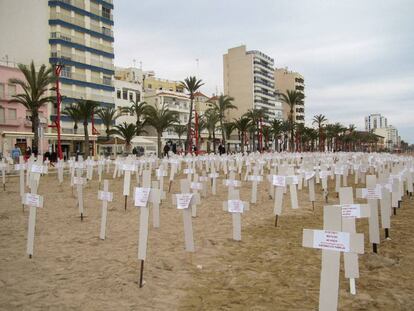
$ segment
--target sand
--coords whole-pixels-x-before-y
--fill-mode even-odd
[[[102,205],[97,199],[98,182],[94,180],[84,188],[86,218],[81,223],[76,205],[76,198],[72,195],[67,174],[63,186],[58,185],[56,175],[51,174],[41,178],[39,193],[44,196],[45,206],[37,212],[34,258],[30,260],[26,254],[28,210],[22,211],[19,195],[18,178],[8,178],[6,191],[0,190],[0,309],[5,310],[307,310],[317,310],[318,304],[321,251],[301,247],[302,228],[322,229],[322,199],[320,185],[316,186],[317,200],[314,213],[307,197],[307,189],[299,192],[299,210],[290,210],[287,195],[278,228],[274,228],[273,201],[267,196],[267,182],[259,185],[258,202],[242,215],[242,242],[232,241],[232,219],[230,214],[222,210],[222,203],[227,197],[227,190],[219,179],[216,197],[209,194],[198,208],[198,217],[193,219],[193,224],[196,253],[185,253],[182,212],[172,207],[170,194],[161,207],[161,228],[153,229],[151,213],[147,257],[144,274],[145,287],[138,288],[139,266],[137,255],[139,212],[129,197],[126,213],[122,193],[123,179],[114,180],[108,175],[111,191],[115,192],[114,201],[109,204],[106,241],[98,240]],[[368,223],[366,219],[358,220],[357,231],[365,234],[365,254],[360,256],[360,277],[357,281],[357,296],[350,296],[348,282],[344,277],[342,257],[341,264],[339,310],[414,310],[414,203],[405,196],[402,207],[392,219],[391,240],[385,241],[382,229],[378,255],[373,253],[368,241]],[[251,183],[245,181],[240,192],[242,200],[249,200]],[[175,179],[171,193],[178,193],[181,175]],[[329,204],[335,204],[339,201],[330,194]],[[164,188],[168,189],[167,177]],[[351,176],[348,183],[353,185]],[[334,185],[330,180],[331,191]]]

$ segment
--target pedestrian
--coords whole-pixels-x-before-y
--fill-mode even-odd
[[[19,162],[19,158],[21,155],[22,154],[20,149],[16,143],[13,149],[12,148],[11,154],[14,164],[18,164]]]
[[[167,156],[165,157],[169,157],[168,152],[169,154],[170,148],[168,145],[169,144],[165,144],[164,149],[164,157]]]

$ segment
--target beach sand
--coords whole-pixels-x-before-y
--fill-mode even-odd
[[[139,210],[133,206],[132,196],[128,198],[128,206],[125,212],[122,192],[123,180],[106,176],[110,182],[110,191],[114,192],[114,201],[109,203],[106,241],[99,240],[101,202],[97,200],[98,183],[95,179],[84,188],[86,218],[81,223],[75,198],[72,194],[67,174],[63,185],[59,187],[56,174],[41,177],[39,192],[44,198],[44,208],[37,211],[34,257],[29,259],[26,252],[28,208],[23,213],[19,195],[18,178],[8,177],[6,191],[0,190],[0,310],[317,310],[318,304],[321,257],[321,251],[301,247],[303,228],[322,229],[322,199],[320,185],[316,187],[317,194],[314,212],[308,199],[307,188],[299,192],[299,209],[293,211],[289,206],[289,195],[285,196],[285,203],[278,227],[274,227],[273,204],[267,193],[267,182],[259,184],[258,202],[242,215],[242,242],[232,241],[232,216],[222,210],[222,203],[227,197],[227,189],[218,179],[216,196],[209,194],[197,208],[198,217],[192,219],[196,253],[185,253],[182,212],[171,205],[171,194],[179,192],[179,175],[175,180],[171,192],[162,204],[160,228],[153,228],[151,212],[147,257],[144,274],[145,286],[140,289],[138,283],[140,263],[137,258]],[[405,197],[401,208],[391,220],[390,240],[384,240],[383,229],[378,254],[373,254],[368,239],[368,223],[367,219],[357,220],[357,231],[365,236],[365,254],[360,256],[360,277],[357,281],[357,296],[350,295],[348,281],[344,276],[342,255],[341,260],[339,310],[414,310],[414,200]],[[250,200],[251,182],[243,182],[240,193],[243,200]],[[328,204],[338,204],[338,199],[331,192]],[[329,181],[332,192],[335,183]],[[168,189],[167,177],[164,188]],[[135,175],[131,184],[135,185]]]

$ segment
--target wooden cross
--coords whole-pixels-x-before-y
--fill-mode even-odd
[[[28,205],[29,207],[28,235],[27,242],[27,253],[29,256],[29,258],[32,258],[34,251],[34,239],[36,220],[36,216],[37,208],[43,207],[43,197],[37,194],[37,183],[35,179],[31,179],[31,193],[25,193],[23,197],[23,204]]]
[[[86,182],[86,179],[82,177],[83,173],[83,162],[81,161],[75,163],[76,171],[76,175],[74,178],[74,183],[77,187],[77,197],[78,205],[81,221],[83,221],[84,215],[84,211],[83,190],[83,186]]]
[[[373,251],[377,254],[377,248],[380,243],[379,225],[378,210],[378,199],[382,199],[382,193],[380,185],[377,185],[376,179],[376,175],[366,175],[366,182],[367,188],[356,188],[356,194],[358,198],[367,199],[370,209],[369,226],[369,239],[373,246]]]
[[[233,190],[229,194],[229,198],[227,202],[223,202],[223,210],[227,211],[232,213],[233,233],[233,240],[241,241],[241,214],[245,211],[249,210],[249,202],[241,201],[240,199],[239,190]]]
[[[153,227],[155,228],[159,228],[160,226],[160,213],[161,193],[162,193],[160,189],[157,181],[152,181],[152,187],[150,193],[150,199],[149,199],[152,205],[153,221]]]
[[[352,187],[340,187],[339,197],[341,210],[342,214],[342,231],[352,233],[356,233],[356,229],[355,218],[363,218],[370,217],[370,210],[368,204],[354,204],[353,195],[353,191]],[[359,278],[359,270],[358,255],[357,253],[349,252],[344,254],[345,277],[350,279],[350,290],[351,294],[355,295],[356,291],[355,278]]]
[[[161,166],[156,170],[156,174],[159,181],[160,199],[160,200],[164,200],[166,198],[166,194],[164,190],[164,177],[167,176],[167,173],[164,169],[163,165],[159,165]]]
[[[112,202],[113,200],[113,193],[109,191],[109,181],[105,179],[104,182],[104,187],[103,191],[98,191],[98,199],[102,201],[102,213],[100,230],[100,234],[99,236],[101,240],[105,240],[106,232],[107,214],[107,210],[108,202]]]
[[[322,262],[319,299],[319,311],[328,311],[337,310],[339,285],[340,252],[351,252],[361,254],[364,252],[364,239],[363,234],[358,234],[346,232],[341,232],[342,220],[342,209],[338,206],[324,206],[324,230],[317,230],[303,229],[303,239],[302,243],[303,247],[315,248],[322,249]]]
[[[316,199],[315,196],[315,172],[311,171],[306,171],[305,174],[305,179],[308,183],[308,188],[309,200],[312,204],[312,208],[314,211],[314,204]]]
[[[140,289],[143,285],[143,280],[144,262],[146,258],[147,247],[148,235],[148,222],[149,214],[148,201],[151,190],[151,170],[143,170],[143,182],[142,187],[135,187],[135,201],[134,205],[140,209],[140,222],[139,233],[138,254],[138,258],[141,262],[140,276],[139,281]]]
[[[21,164],[16,164],[15,166],[15,170],[18,171],[19,171],[19,183],[20,195],[22,198],[25,192],[25,185],[24,176],[24,172],[26,168],[26,163],[25,165],[23,156],[20,156],[20,160],[19,163]],[[24,203],[23,205],[23,210],[24,208]]]
[[[65,164],[63,160],[58,159],[58,161],[56,165],[56,166],[58,170],[58,175],[57,173],[59,184],[61,185],[63,182],[63,178],[64,164]]]
[[[131,176],[131,172],[135,171],[136,167],[135,166],[129,158],[122,164],[122,169],[124,172],[124,173],[123,194],[125,198],[124,208],[126,212],[127,204],[127,199],[130,193],[130,186]]]
[[[195,203],[191,205],[192,213],[192,217],[197,217],[197,205],[200,204],[201,200],[199,191],[201,191],[203,187],[203,184],[199,182],[198,178],[198,174],[196,173],[194,176],[193,182],[191,182],[190,187],[193,193],[194,202]]]
[[[194,202],[192,193],[190,193],[190,184],[187,179],[180,180],[180,185],[181,193],[179,194],[173,195],[173,204],[177,204],[177,209],[183,210],[184,233],[185,241],[185,248],[187,252],[195,252],[194,244],[192,224],[192,213],[190,207]]]
[[[251,175],[248,177],[249,181],[253,181],[252,186],[251,198],[250,203],[255,204],[257,203],[257,190],[258,182],[261,182],[263,179],[263,177],[258,174],[259,172],[259,168],[260,167],[256,166],[254,168],[254,175]]]
[[[174,180],[175,175],[177,172],[179,161],[178,159],[171,159],[170,162],[170,173],[169,184],[169,188],[168,192],[172,191],[171,190],[171,187]]]
[[[216,184],[217,184],[216,180],[219,176],[219,175],[215,170],[213,166],[211,173],[210,172],[209,177],[212,181],[212,194],[215,195],[216,195]]]

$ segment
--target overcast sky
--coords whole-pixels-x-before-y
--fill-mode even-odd
[[[207,0],[144,1],[126,0],[115,0],[114,4],[115,34],[115,65],[120,66],[132,66],[135,58],[137,67],[142,63],[143,70],[154,70],[158,77],[179,80],[195,74],[205,82],[203,90],[207,95],[223,91],[222,56],[228,48],[244,44],[250,49],[259,50],[274,58],[276,67],[287,67],[304,75],[306,87],[306,121],[309,126],[313,116],[321,113],[327,116],[329,122],[340,122],[346,125],[352,123],[362,130],[364,126],[364,116],[370,113],[381,113],[388,118],[388,122],[399,129],[402,139],[414,144],[414,1],[410,0],[273,0]]]

